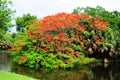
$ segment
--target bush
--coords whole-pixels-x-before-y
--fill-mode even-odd
[[[58,14],[50,16],[47,16],[40,20],[35,22],[30,25],[29,24],[29,29],[24,33],[20,32],[17,36],[12,48],[13,52],[12,52],[15,57],[14,56],[14,61],[21,65],[28,66],[32,68],[46,67],[55,68],[67,68],[74,67],[74,65],[76,62],[81,64],[85,64],[89,63],[95,59],[86,57],[92,54],[93,54],[98,51],[99,53],[101,52],[102,53],[100,49],[106,44],[106,47],[108,44],[106,40],[105,41],[101,34],[105,35],[105,32],[109,30],[108,25],[108,23],[99,18],[95,18],[89,15],[81,14],[74,14],[62,13],[58,13]],[[98,53],[95,54],[99,55]]]

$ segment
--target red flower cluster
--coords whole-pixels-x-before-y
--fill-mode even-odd
[[[29,59],[27,57],[23,56],[22,57],[18,59],[18,63],[20,63],[21,61],[24,62],[25,62]]]
[[[80,20],[85,21],[90,21],[90,26],[97,29],[105,31],[108,29],[104,27],[109,25],[108,24],[108,23],[103,21],[99,18],[94,18],[88,15],[82,14],[74,14],[62,13],[58,13],[58,14],[50,16],[47,16],[42,19],[38,22],[34,22],[34,23],[30,25],[32,26],[36,26],[34,27],[38,26],[37,27],[39,26],[39,28],[35,31],[40,33],[43,34],[48,31],[56,31],[60,28],[65,28],[63,27],[67,28],[72,27],[77,29],[81,31],[85,31],[86,29],[86,27],[82,25],[79,24]],[[34,33],[31,31],[29,31],[29,36],[33,37],[31,38],[38,37],[32,34]]]
[[[98,30],[106,31],[107,30],[106,26],[108,26],[108,23],[103,21],[102,19],[98,18],[94,18],[88,15],[84,14],[73,14],[64,13],[60,13],[53,15],[44,17],[43,19],[39,20],[39,22],[35,22],[30,26],[35,27],[31,30],[28,31],[28,36],[32,38],[36,38],[39,41],[43,41],[44,45],[45,46],[39,46],[38,45],[37,50],[43,49],[48,52],[49,52],[49,48],[51,44],[55,46],[55,52],[62,51],[66,51],[65,46],[71,46],[71,43],[72,45],[74,41],[75,42],[74,38],[79,41],[83,42],[83,44],[79,45],[82,49],[86,49],[84,42],[86,41],[84,36],[79,33],[80,32],[82,32],[87,31],[88,27]],[[100,36],[93,39],[98,42],[102,42],[103,41],[101,37]],[[88,25],[84,24],[84,22],[90,23]],[[96,46],[92,46],[96,49],[98,47]],[[76,55],[79,52],[75,52]],[[67,32],[64,30],[68,30]],[[71,38],[69,37],[70,35],[71,37]],[[86,42],[89,43],[89,42],[90,41]],[[32,30],[34,29],[35,29],[36,30]]]
[[[108,29],[104,26],[108,26],[108,22],[102,21],[101,18],[92,18],[90,19],[91,25],[91,27],[104,31],[105,31]]]
[[[39,33],[43,34],[47,31],[52,31],[50,30],[55,31],[56,31],[60,28],[64,28],[64,27],[68,28],[69,27],[73,27],[79,30],[84,31],[86,29],[85,26],[81,26],[77,23],[79,23],[80,19],[87,21],[90,17],[88,15],[78,14],[74,14],[62,13],[58,13],[58,14],[50,16],[45,17],[38,22],[40,23],[34,23],[30,25],[35,26],[39,26],[39,29],[38,27],[37,32],[41,32]]]

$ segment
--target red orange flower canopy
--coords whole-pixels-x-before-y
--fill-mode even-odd
[[[35,22],[32,24],[30,25],[32,26],[36,26],[40,28],[36,29],[38,30],[36,31],[42,34],[43,34],[47,31],[52,31],[50,30],[54,31],[58,30],[58,29],[63,27],[67,28],[72,27],[82,31],[85,31],[86,30],[86,26],[84,25],[82,25],[78,22],[82,21],[86,21],[90,23],[90,27],[95,28],[100,30],[105,31],[108,29],[104,27],[109,25],[108,24],[108,23],[104,21],[103,21],[99,18],[94,18],[89,15],[85,14],[75,14],[63,13],[59,13],[54,15],[44,17],[43,19],[39,20],[39,22]]]

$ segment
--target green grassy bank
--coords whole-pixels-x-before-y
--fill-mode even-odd
[[[20,75],[13,73],[8,72],[0,71],[0,80],[35,80],[35,79],[27,77],[27,76]]]

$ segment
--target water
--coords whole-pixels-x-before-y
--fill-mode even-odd
[[[11,56],[5,53],[0,53],[0,70],[9,71],[10,72],[11,71],[12,61]]]
[[[42,68],[38,70],[30,69],[26,67],[22,67],[15,65],[12,64],[12,61],[11,56],[7,55],[9,54],[0,53],[0,70],[2,70],[12,72],[19,74],[25,75],[35,78],[39,80],[120,80],[120,67],[119,63],[108,64],[104,64],[104,65],[100,63],[99,64],[95,64],[85,65],[80,67],[76,69],[62,70],[58,69],[54,70],[52,69]]]

